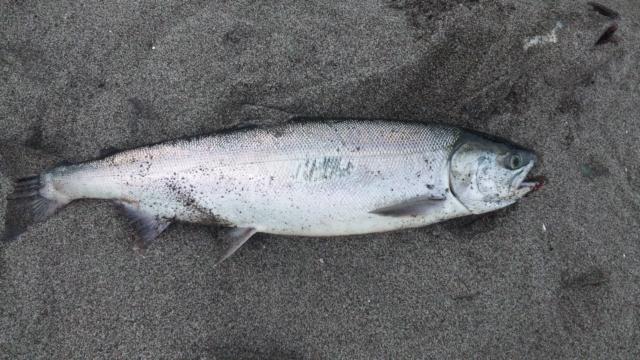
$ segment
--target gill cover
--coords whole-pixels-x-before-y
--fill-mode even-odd
[[[512,204],[535,188],[536,184],[523,181],[535,163],[536,156],[530,151],[504,140],[477,133],[465,132],[454,149],[450,161],[450,184],[453,193],[462,204],[473,214],[478,214],[495,210]]]

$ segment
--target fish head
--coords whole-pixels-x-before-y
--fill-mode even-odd
[[[496,210],[510,205],[529,193],[541,187],[543,181],[525,180],[533,167],[537,159],[536,155],[532,152],[508,141],[479,133],[465,132],[454,147],[450,160],[450,187],[453,194],[471,213],[478,214]]]

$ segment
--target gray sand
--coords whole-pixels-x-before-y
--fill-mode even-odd
[[[18,241],[0,245],[0,352],[4,358],[313,358],[516,358],[640,356],[640,216],[640,132],[637,125],[640,102],[640,6],[636,0],[611,0],[607,4],[621,13],[616,43],[592,46],[611,21],[581,2],[528,0],[446,1],[225,1],[60,1],[1,1],[0,8],[0,209],[13,179],[62,161],[76,162],[91,159],[107,147],[129,148],[184,136],[198,135],[237,125],[282,122],[296,113],[301,115],[429,120],[464,126],[506,137],[536,150],[543,160],[535,172],[549,177],[545,189],[503,211],[419,229],[337,239],[307,239],[259,234],[218,269],[212,265],[223,244],[217,229],[190,225],[172,226],[143,257],[132,250],[131,229],[121,214],[106,202],[75,202],[50,220],[34,227]],[[523,49],[527,38],[549,34],[559,21],[556,40]]]

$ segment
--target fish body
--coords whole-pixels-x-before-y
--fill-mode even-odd
[[[42,220],[59,208],[77,199],[106,199],[119,203],[137,223],[143,238],[154,239],[173,221],[222,224],[236,229],[231,232],[238,247],[256,232],[306,236],[335,236],[379,232],[423,226],[451,218],[489,211],[511,204],[536,185],[522,181],[536,160],[533,154],[510,144],[492,140],[472,132],[444,125],[374,120],[292,122],[277,126],[239,130],[186,140],[182,140],[125,151],[106,158],[75,165],[59,167],[17,184],[16,198],[26,200],[37,220]],[[498,155],[494,147],[505,151],[498,156],[512,156],[518,152],[523,165],[508,171],[509,193],[499,195],[500,189],[492,189],[493,173],[486,173],[489,178],[486,184],[478,181],[491,167],[481,168],[482,157],[474,149],[488,145],[490,154]],[[478,206],[476,202],[487,202],[478,192],[482,186],[498,198],[489,205]]]

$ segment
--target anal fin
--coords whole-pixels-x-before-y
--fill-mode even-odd
[[[383,216],[396,217],[415,217],[425,215],[438,206],[447,198],[443,196],[422,196],[411,199],[389,206],[376,209],[370,212],[370,213]]]
[[[153,215],[148,214],[134,206],[128,203],[118,202],[133,225],[139,238],[138,247],[142,249],[146,249],[171,223],[171,219],[168,219]]]
[[[229,230],[226,235],[226,239],[230,243],[224,253],[214,265],[217,266],[232,255],[252,236],[257,232],[255,228],[247,227],[238,227]]]

